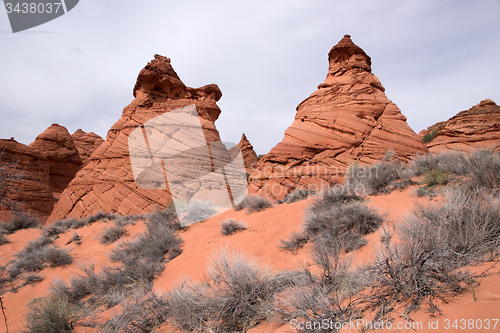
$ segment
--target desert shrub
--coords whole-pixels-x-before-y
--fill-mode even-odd
[[[46,250],[52,242],[50,238],[43,236],[33,241],[29,241],[25,248],[14,255],[13,263],[9,266],[9,270],[13,273],[17,273],[17,276],[21,271],[32,272],[37,271],[42,269],[45,267],[46,259]]]
[[[173,230],[179,230],[181,227],[175,210],[175,206],[173,204],[168,206],[163,210],[156,209],[155,212],[147,215],[146,218],[150,223],[157,224],[161,224],[170,226]]]
[[[86,221],[90,224],[98,221],[105,220],[113,220],[119,218],[119,215],[117,214],[111,213],[107,213],[99,212],[95,214],[88,217],[87,217]]]
[[[110,244],[116,241],[126,234],[126,229],[124,225],[120,224],[115,224],[114,226],[108,227],[104,229],[101,233],[99,237],[100,242],[103,244]]]
[[[287,194],[284,199],[279,202],[280,203],[292,203],[303,200],[307,199],[309,196],[315,194],[315,192],[310,190],[302,189],[296,189],[296,190],[292,192]]]
[[[173,259],[181,253],[180,246],[182,242],[180,238],[175,234],[175,231],[170,225],[157,222],[146,223],[147,231],[132,241],[125,241],[115,248],[110,255],[111,260],[122,262],[122,271],[130,280],[142,283],[148,285],[153,281],[154,277],[163,270],[163,263],[165,259],[165,255],[169,253],[169,259]]]
[[[43,281],[44,279],[43,277],[38,274],[34,273],[30,274],[29,274],[24,277],[26,285],[27,284],[32,284]]]
[[[158,294],[150,293],[145,296],[140,298],[127,299],[123,302],[120,302],[123,308],[122,312],[106,322],[101,332],[105,333],[118,332],[152,332],[167,320],[169,315],[169,304],[166,298]]]
[[[269,316],[276,293],[282,291],[287,277],[282,275],[273,278],[269,270],[260,266],[257,262],[247,258],[242,253],[222,250],[216,258],[212,259],[208,267],[208,281],[197,285],[190,282],[184,282],[181,287],[175,290],[169,295],[171,322],[178,328],[186,332],[199,331],[228,332],[246,331]]]
[[[232,219],[228,219],[230,220],[224,221],[221,224],[221,233],[225,235],[231,235],[241,230],[246,230],[247,228],[243,223],[237,222]]]
[[[364,284],[349,271],[350,261],[342,255],[343,249],[340,244],[332,247],[322,246],[316,247],[313,253],[313,259],[319,270],[319,275],[315,276],[307,269],[297,276],[276,296],[275,307],[274,311],[281,315],[282,319],[286,321],[300,318],[300,320],[320,323],[324,320],[335,322],[341,324],[355,318],[359,314],[353,302],[354,297],[362,288]],[[309,332],[316,332],[320,331],[331,332],[338,332],[338,328],[313,326],[307,327],[300,331]]]
[[[470,170],[472,186],[479,187],[483,187],[489,189],[498,189],[500,186],[500,154],[488,149],[489,150],[478,150],[473,153],[470,159]]]
[[[67,245],[74,242],[77,245],[81,245],[82,241],[81,239],[82,237],[76,232],[75,231],[71,239],[65,244]]]
[[[45,235],[49,237],[57,236],[65,232],[69,229],[78,229],[90,224],[87,219],[82,219],[66,218],[68,219],[59,220],[55,222],[51,225],[44,227]]]
[[[246,209],[246,213],[249,214],[253,212],[259,212],[271,207],[272,207],[272,203],[266,198],[258,196],[247,196],[242,202],[235,207],[235,210],[239,210]]]
[[[304,233],[300,232],[291,232],[293,233],[289,236],[288,240],[280,240],[281,243],[280,248],[293,252],[301,248],[307,243],[309,239]]]
[[[415,177],[434,171],[461,176],[466,175],[469,171],[469,161],[465,154],[461,152],[450,151],[436,154],[432,153],[428,153],[424,155],[418,155],[414,157],[410,163],[409,168]]]
[[[450,181],[450,177],[448,173],[440,171],[436,169],[429,171],[422,176],[422,183],[426,185],[424,186],[430,187],[434,186],[445,185],[449,183]]]
[[[382,222],[382,217],[362,203],[363,198],[354,193],[349,193],[346,187],[337,187],[323,193],[322,197],[314,202],[307,212],[303,227],[303,233],[294,232],[287,240],[281,240],[281,248],[291,251],[295,251],[310,240],[314,243],[323,244],[329,243],[334,244],[343,244],[343,251],[348,252],[354,251],[366,243],[362,236],[378,229]]]
[[[11,234],[18,230],[34,228],[40,226],[40,222],[37,217],[30,214],[23,213],[16,215],[12,219],[11,223],[0,222],[0,233]]]
[[[168,301],[170,305],[169,311],[170,317],[170,323],[177,328],[185,332],[199,332],[208,331],[219,332],[216,328],[217,324],[217,310],[216,305],[211,298],[211,292],[208,286],[204,285],[197,285],[191,282],[184,281],[182,285],[171,292],[168,296]]]
[[[379,193],[397,180],[401,178],[400,174],[404,171],[404,165],[398,160],[385,160],[381,162],[373,164],[369,167],[360,167],[354,163],[347,169],[347,182],[354,185],[359,189],[363,189],[368,194],[374,194]]]
[[[403,168],[402,164],[398,161],[390,162],[384,162],[377,165],[377,172],[365,174],[363,179],[362,184],[368,189],[369,193],[378,193],[384,188],[391,184],[391,182],[395,181],[399,179],[399,173]]]
[[[403,237],[401,242],[393,245],[390,241],[391,237],[386,237],[384,249],[377,255],[376,263],[369,267],[370,277],[369,294],[365,295],[365,299],[377,312],[376,318],[379,319],[393,310],[396,305],[404,306],[407,313],[417,310],[424,301],[431,312],[440,311],[434,301],[437,299],[446,301],[464,289],[463,283],[469,280],[467,273],[454,270],[447,263],[447,258],[439,244],[434,244],[433,241],[442,241],[427,229],[423,228],[418,231],[419,236],[428,236],[428,238],[422,237],[415,239]]]
[[[362,197],[351,191],[349,189],[347,186],[336,185],[328,190],[324,191],[319,199],[315,201],[310,209],[312,211],[320,211],[326,209],[328,209],[333,206],[344,204],[351,202],[360,202],[364,200]]]
[[[435,191],[431,188],[427,188],[420,186],[419,186],[415,189],[414,193],[416,196],[421,197],[428,196],[432,197],[435,195]]]
[[[25,332],[30,333],[57,333],[72,332],[80,318],[80,310],[75,305],[70,303],[67,298],[61,295],[62,296],[35,299],[28,304],[28,312],[26,316],[26,328]]]
[[[437,298],[445,301],[466,288],[471,281],[467,271],[457,269],[470,263],[496,257],[500,246],[500,203],[487,194],[462,188],[457,188],[447,191],[443,204],[438,206],[418,206],[408,220],[398,231],[399,242],[392,244],[390,235],[385,237],[384,247],[377,257],[377,262],[369,268],[372,274],[371,278],[369,302],[378,306],[382,313],[397,304],[404,305],[408,313],[417,310],[422,303],[426,303],[432,311],[440,311],[434,302]]]
[[[10,243],[10,240],[4,235],[6,234],[0,233],[0,246],[6,244],[6,243]]]
[[[69,254],[67,250],[54,247],[47,247],[44,252],[44,256],[45,256],[44,260],[52,267],[63,266],[71,264],[73,260],[71,255]]]
[[[191,200],[189,203],[179,209],[179,217],[181,222],[181,226],[185,226],[194,223],[200,222],[205,220],[213,216],[216,212],[215,208],[212,202],[208,201]]]
[[[330,233],[336,237],[349,230],[359,234],[364,235],[373,231],[377,230],[382,222],[382,218],[375,212],[369,208],[364,204],[360,202],[353,202],[341,205],[336,205],[321,209],[315,209],[315,205],[308,212],[304,224],[304,230],[310,239],[324,232]]]
[[[423,136],[422,141],[423,143],[427,143],[433,140],[434,138],[437,134],[439,130],[435,130],[431,132],[426,134]]]
[[[240,253],[223,250],[218,257],[212,260],[208,268],[208,274],[212,282],[212,287],[214,294],[215,301],[220,303],[220,310],[217,318],[221,321],[220,328],[227,331],[246,330],[265,318],[264,312],[265,302],[271,302],[276,291],[272,289],[269,280],[270,273],[267,269],[262,267],[255,261],[250,260]]]

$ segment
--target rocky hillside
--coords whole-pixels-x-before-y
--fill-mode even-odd
[[[427,135],[430,141],[426,144],[429,150],[433,152],[437,152],[454,150],[469,153],[473,150],[481,148],[489,148],[498,149],[500,146],[500,107],[490,99],[487,99],[482,101],[468,110],[462,111],[446,121],[440,122],[420,132],[421,136]]]

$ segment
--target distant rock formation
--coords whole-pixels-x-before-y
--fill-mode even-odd
[[[486,148],[500,149],[500,107],[490,99],[487,99],[482,101],[468,110],[460,112],[447,121],[440,122],[420,132],[423,133],[430,133],[437,131],[433,139],[426,144],[430,152],[439,152],[453,150],[469,153],[475,149]]]
[[[89,159],[92,154],[104,141],[101,137],[93,132],[87,133],[80,129],[79,129],[71,135],[73,139],[84,166],[88,163]]]
[[[66,128],[57,124],[53,124],[37,137],[35,141],[30,144],[29,147],[37,150],[48,159],[50,167],[50,184],[52,192],[57,193],[62,193],[63,191],[81,168],[83,164],[73,139]]]
[[[276,198],[281,198],[288,192],[296,188],[311,188],[320,189],[332,183],[340,181],[350,163],[355,161],[362,165],[367,165],[382,159],[387,150],[393,150],[396,157],[403,161],[407,161],[409,157],[418,153],[425,153],[427,149],[420,139],[408,125],[406,119],[397,106],[388,99],[384,93],[385,89],[375,75],[371,73],[371,59],[363,50],[352,42],[349,35],[345,35],[339,43],[331,49],[328,56],[329,68],[326,79],[311,96],[298,105],[294,122],[285,132],[284,139],[259,161],[257,169],[250,177],[252,190]]]
[[[216,103],[221,98],[222,94],[217,85],[213,84],[204,86],[197,89],[186,87],[172,67],[168,58],[156,54],[154,58],[139,74],[133,93],[135,98],[130,105],[124,108],[122,116],[109,130],[106,139],[91,156],[89,161],[68,186],[62,194],[53,211],[47,223],[66,217],[82,218],[100,211],[105,212],[116,212],[124,215],[142,213],[154,210],[156,206],[162,208],[169,204],[171,199],[168,190],[146,190],[138,187],[133,176],[128,148],[128,138],[131,132],[145,122],[166,112],[190,105],[195,105],[199,114],[206,142],[221,141],[214,123],[220,114],[220,110]]]
[[[12,139],[8,140],[0,139],[0,153],[3,152],[0,162],[2,166],[11,165],[12,168],[3,171],[17,174],[21,172],[20,180],[11,183],[10,191],[5,191],[5,186],[0,186],[0,197],[4,200],[15,202],[20,210],[25,212],[34,214],[45,220],[51,213],[54,203],[53,195],[49,184],[50,176],[50,170],[49,161],[46,157],[36,150]],[[10,221],[12,215],[11,211],[8,207],[0,205],[0,220]]]
[[[256,164],[259,160],[259,159],[253,148],[253,147],[247,138],[245,134],[242,134],[241,140],[238,144],[242,153],[243,158],[244,160],[245,168],[247,172],[247,173],[251,173]]]

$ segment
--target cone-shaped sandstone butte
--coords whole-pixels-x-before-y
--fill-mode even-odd
[[[166,112],[190,105],[195,104],[198,112],[207,142],[220,141],[219,134],[214,123],[220,114],[220,110],[216,103],[223,95],[216,84],[207,85],[197,89],[186,87],[172,67],[168,58],[156,54],[154,58],[139,74],[133,93],[135,98],[130,105],[124,108],[122,116],[112,127],[108,132],[106,139],[92,155],[87,165],[80,171],[62,194],[47,223],[66,217],[80,218],[99,212],[116,212],[124,215],[148,212],[154,210],[155,206],[162,208],[169,204],[171,199],[167,190],[146,190],[138,187],[135,182],[131,167],[128,146],[128,137],[133,130],[147,121]]]
[[[253,147],[247,138],[245,134],[242,134],[241,140],[238,144],[242,153],[242,154],[244,161],[245,168],[247,173],[251,173],[256,164],[259,160],[259,159],[253,148]]]
[[[88,163],[90,157],[93,153],[104,141],[100,136],[92,132],[88,133],[80,129],[79,129],[71,135],[73,139],[84,166]]]
[[[440,122],[430,127],[426,130],[420,131],[423,135],[438,130],[436,137],[426,144],[430,152],[441,152],[451,150],[461,151],[467,153],[479,148],[491,148],[498,150],[500,146],[500,106],[496,105],[492,100],[487,99],[482,101],[468,110],[462,111],[448,120],[449,121]]]
[[[62,193],[63,191],[72,180],[81,168],[83,164],[73,139],[65,127],[53,123],[49,128],[47,128],[44,132],[37,136],[36,140],[28,146],[37,150],[48,159],[50,167],[50,185],[53,193]]]
[[[258,162],[257,169],[250,177],[251,185],[250,190],[276,198],[281,198],[287,193],[296,188],[322,189],[329,184],[339,182],[351,162],[356,161],[361,165],[368,165],[383,158],[387,150],[392,149],[400,160],[407,161],[409,157],[418,153],[425,153],[427,149],[420,139],[408,125],[405,117],[396,105],[390,101],[384,93],[385,89],[375,75],[371,73],[371,59],[363,50],[352,42],[349,35],[345,35],[342,39],[329,53],[329,69],[326,79],[311,96],[298,105],[294,122],[285,132],[283,140]]]
[[[5,197],[9,200],[17,203],[19,209],[27,213],[32,213],[38,216],[43,220],[47,218],[50,214],[54,205],[53,195],[49,186],[50,172],[50,168],[48,159],[38,151],[30,147],[18,142],[13,139],[7,140],[0,139],[0,152],[4,151],[1,159],[0,164],[11,165],[10,174],[22,174],[21,179],[9,184],[14,185],[11,187],[0,186],[0,197]],[[12,215],[8,207],[0,205],[0,220],[9,221]],[[5,190],[12,190],[6,192]]]

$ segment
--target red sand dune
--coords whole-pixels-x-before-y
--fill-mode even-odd
[[[286,239],[291,232],[299,230],[306,210],[315,198],[290,204],[278,205],[264,211],[250,214],[243,211],[236,212],[232,210],[201,223],[192,225],[180,234],[184,242],[182,254],[167,264],[165,271],[155,280],[155,291],[168,292],[182,280],[188,278],[196,282],[205,277],[207,264],[214,253],[225,247],[242,251],[275,271],[299,267],[310,261],[307,246],[294,254],[277,248],[281,239]],[[8,292],[2,296],[11,333],[23,328],[23,318],[27,310],[26,305],[32,298],[45,296],[53,279],[60,278],[66,281],[74,274],[78,272],[78,264],[94,262],[97,269],[104,264],[110,264],[106,254],[116,245],[102,245],[98,240],[98,236],[103,228],[110,224],[104,222],[97,222],[89,226],[76,230],[82,237],[82,245],[65,245],[75,231],[69,230],[54,243],[60,247],[70,249],[75,262],[67,267],[46,268],[39,273],[46,279],[34,285],[28,285],[19,289],[17,293]],[[414,315],[414,320],[424,322],[424,328],[429,318],[433,320],[437,319],[444,324],[444,319],[465,318],[482,319],[498,317],[500,313],[500,265],[496,265],[475,291],[475,301],[471,292],[458,296],[448,304],[440,305],[444,315],[432,319],[423,309]],[[428,204],[430,199],[413,196],[414,187],[401,191],[395,191],[390,194],[369,197],[367,204],[386,216],[385,226],[399,223],[415,203]],[[39,237],[42,231],[35,229],[19,231],[8,237],[11,242],[0,247],[1,265],[12,259],[13,254],[22,249],[28,241]],[[371,260],[380,238],[379,231],[367,236],[368,244],[355,253],[354,264],[359,264]],[[229,236],[222,235],[220,231],[220,222],[230,218],[246,223],[248,229]],[[264,323],[248,332],[285,332],[290,331],[289,325],[279,325],[275,323]],[[128,226],[129,238],[144,230],[143,225],[140,221],[134,226]],[[102,319],[109,318],[116,309],[100,314]],[[93,332],[91,328],[81,327],[78,332]],[[5,327],[0,323],[0,332],[5,332]],[[474,269],[478,272],[486,268],[482,266]],[[410,330],[401,330],[395,332],[413,332]]]

